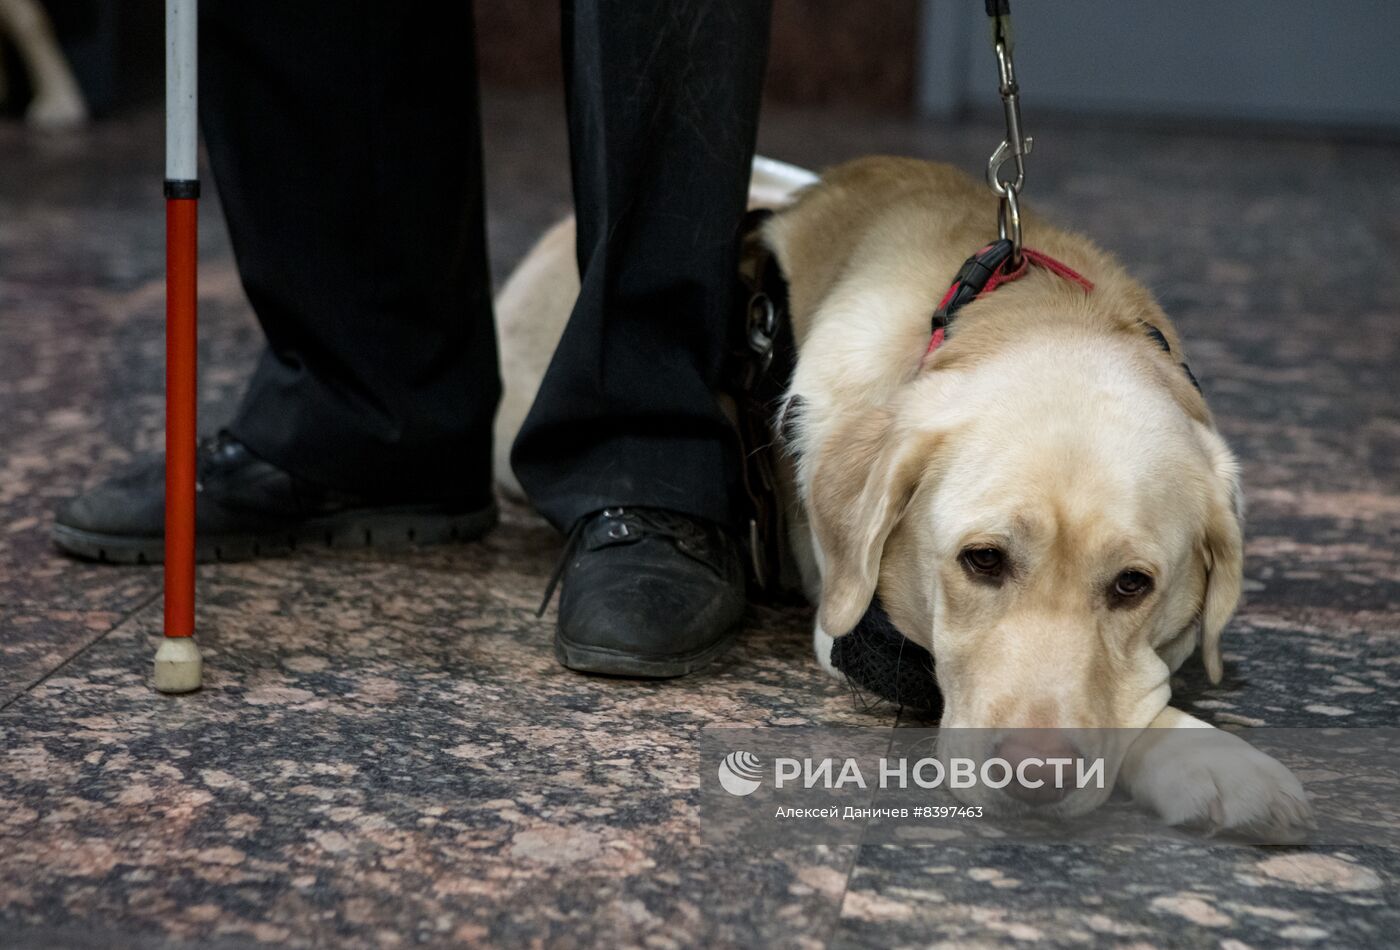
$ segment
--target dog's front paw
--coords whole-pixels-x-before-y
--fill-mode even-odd
[[[1135,799],[1156,811],[1168,824],[1275,844],[1300,843],[1315,826],[1311,807],[1300,783],[1284,765],[1236,736],[1215,729],[1147,730],[1130,751],[1131,766],[1126,762],[1128,784]]]
[[[35,97],[28,106],[25,117],[27,125],[32,128],[45,131],[61,131],[83,127],[88,122],[88,111],[85,103],[80,94],[75,91],[60,90]]]
[[[814,652],[818,663],[826,673],[836,679],[844,681],[845,677],[834,666],[831,659],[832,650],[835,640],[824,631],[819,623],[814,624],[813,639]]]

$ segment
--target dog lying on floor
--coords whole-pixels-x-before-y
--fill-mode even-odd
[[[1171,675],[1199,645],[1211,681],[1222,675],[1221,634],[1241,595],[1243,553],[1238,468],[1184,362],[1178,336],[1150,293],[1093,243],[1025,214],[1026,246],[1038,252],[1019,275],[963,305],[946,328],[931,330],[931,316],[969,254],[986,245],[997,203],[983,185],[949,166],[907,159],[866,158],[829,170],[769,218],[760,234],[786,279],[797,364],[774,430],[784,434],[791,547],[808,597],[818,608],[814,637],[817,659],[830,673],[833,638],[851,632],[876,596],[899,633],[930,650],[944,703],[942,728],[975,730],[976,756],[1094,755],[1107,763],[1107,787],[1078,789],[1038,807],[1065,817],[1097,808],[1116,783],[1169,822],[1287,842],[1312,822],[1306,795],[1288,769],[1241,740],[1169,706]],[[504,462],[578,293],[571,221],[548,232],[503,288],[497,303],[506,391],[497,429],[498,478],[507,491],[520,492]],[[773,198],[756,176],[756,204]],[[1005,745],[1010,729],[1033,729]]]

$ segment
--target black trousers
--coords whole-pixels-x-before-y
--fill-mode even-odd
[[[471,3],[288,3],[281,0],[206,0],[201,6],[201,122],[243,283],[268,342],[230,429],[257,454],[305,478],[377,499],[479,505],[491,491],[491,428],[500,392],[485,233],[477,84]],[[564,55],[582,293],[512,455],[514,468],[538,509],[560,529],[597,508],[616,504],[655,505],[722,522],[735,517],[737,449],[714,395],[726,347],[736,231],[744,209],[767,44],[769,0],[564,0]]]

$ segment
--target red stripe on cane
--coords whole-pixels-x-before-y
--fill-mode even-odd
[[[191,637],[194,632],[195,568],[195,543],[197,367],[196,330],[197,268],[197,199],[169,199],[166,203],[167,218],[166,401],[166,472],[164,586],[165,636],[170,637]]]

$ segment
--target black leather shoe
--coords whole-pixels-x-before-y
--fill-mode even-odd
[[[290,553],[300,547],[389,547],[475,539],[496,522],[497,508],[491,496],[463,506],[421,505],[387,506],[313,485],[253,455],[242,443],[225,433],[200,445],[197,458],[196,555],[199,561],[232,561]],[[82,558],[117,563],[155,563],[163,560],[164,504],[164,460],[155,458],[68,501],[56,513],[52,536],[59,549]]]
[[[584,518],[574,529],[560,569],[563,582],[555,641],[556,655],[563,665],[577,671],[624,676],[663,678],[680,676],[697,670],[719,657],[733,642],[740,631],[745,604],[745,578],[739,545],[715,524],[658,508],[608,508]]]

